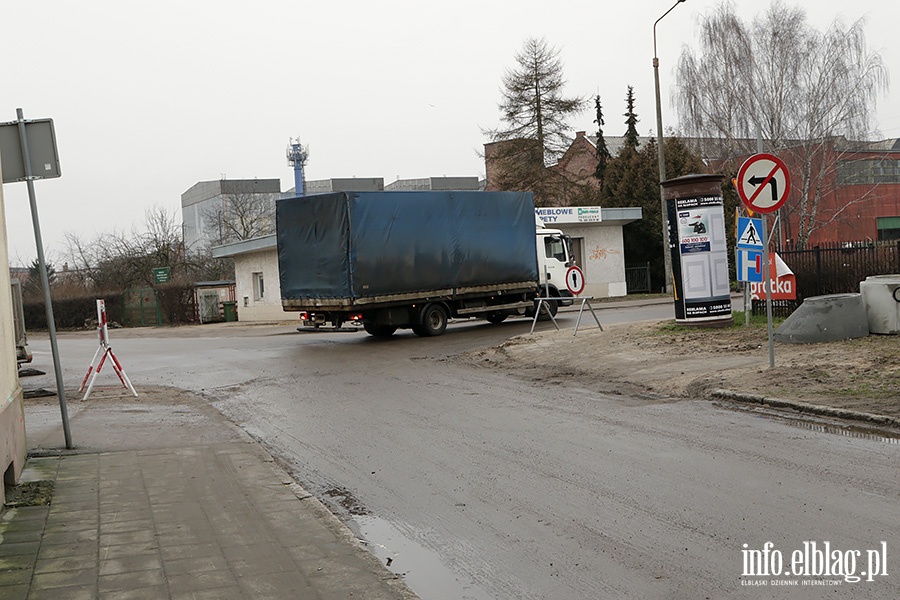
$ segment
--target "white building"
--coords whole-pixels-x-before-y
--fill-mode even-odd
[[[7,243],[6,225],[2,186],[0,184],[0,472],[2,479],[0,490],[0,507],[5,501],[5,486],[15,485],[19,480],[26,461],[26,447],[23,398],[23,391],[18,378],[16,356],[12,296],[9,292],[11,288]]]
[[[289,313],[282,310],[276,236],[270,235],[262,237],[233,243],[212,248],[212,256],[216,258],[234,258],[235,278],[235,297],[237,304],[238,321],[273,321],[297,319],[297,313]]]
[[[536,215],[548,228],[559,229],[572,238],[574,255],[577,263],[584,273],[585,285],[583,296],[598,298],[623,296],[627,295],[623,238],[623,225],[642,219],[642,208],[602,208],[598,206],[535,208]]]

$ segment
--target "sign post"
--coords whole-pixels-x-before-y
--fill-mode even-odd
[[[29,198],[39,269],[43,288],[45,309],[52,357],[54,365],[58,396],[66,448],[71,450],[73,446],[68,416],[65,391],[57,341],[55,322],[49,286],[49,280],[43,246],[33,181],[39,179],[60,177],[60,171],[54,130],[51,118],[38,121],[24,120],[23,109],[17,108],[17,121],[0,124],[0,153],[3,157],[3,183],[25,181]]]
[[[763,261],[763,279],[766,292],[767,331],[768,333],[770,368],[774,368],[774,336],[772,318],[772,299],[768,253],[769,234],[767,230],[767,213],[777,211],[785,202],[790,191],[790,177],[785,163],[776,156],[766,153],[758,153],[747,159],[739,169],[736,184],[739,197],[749,210],[761,213],[762,244],[765,257]]]

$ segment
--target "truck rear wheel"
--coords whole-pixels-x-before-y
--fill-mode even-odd
[[[386,338],[392,336],[398,327],[394,326],[384,325],[379,325],[369,321],[363,321],[363,327],[367,333],[375,337]]]
[[[445,332],[448,322],[448,315],[446,309],[440,304],[429,304],[423,310],[421,314],[421,323],[412,327],[413,331],[418,335],[424,337],[432,337],[441,335]]]
[[[489,322],[494,324],[498,324],[506,320],[509,315],[506,313],[502,313],[496,312],[498,313],[490,313],[486,315],[485,319]]]

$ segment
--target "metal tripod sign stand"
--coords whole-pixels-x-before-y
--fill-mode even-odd
[[[576,336],[586,305],[601,331],[603,328],[589,301],[593,297],[578,297],[584,291],[585,280],[583,271],[575,265],[569,267],[566,276],[566,284],[569,291],[576,298],[581,300],[581,305],[572,336]],[[530,334],[534,333],[535,326],[546,303],[546,312],[559,332],[560,328],[548,303],[558,302],[561,298],[551,296],[549,286],[549,275],[545,268],[545,296],[537,298],[538,302],[531,327]]]
[[[84,396],[84,400],[88,400],[96,380],[108,356],[115,372],[122,384],[137,398],[136,392],[128,377],[109,344],[109,338],[105,303],[104,299],[97,299],[97,305],[99,346],[95,353],[80,387],[79,392],[83,391],[90,377],[90,383]],[[97,361],[99,356],[99,364]]]

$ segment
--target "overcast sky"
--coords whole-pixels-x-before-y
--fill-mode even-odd
[[[101,233],[141,226],[146,210],[157,204],[180,215],[180,195],[196,182],[228,178],[279,178],[283,191],[293,187],[293,174],[284,155],[290,138],[299,136],[310,152],[306,178],[383,177],[386,184],[398,178],[484,175],[481,130],[499,125],[500,81],[527,37],[542,37],[560,50],[569,95],[602,96],[608,136],[624,134],[624,98],[628,84],[634,86],[640,134],[655,132],[652,26],[672,5],[672,0],[608,1],[460,0],[449,2],[345,0],[340,2],[197,0],[135,3],[118,0],[32,0],[5,11],[0,45],[3,67],[0,83],[0,122],[14,121],[19,107],[27,119],[53,118],[63,176],[35,184],[45,251],[58,269],[65,257],[65,232],[91,240]],[[886,0],[804,2],[810,23],[822,30],[839,14],[847,23],[866,16],[868,46],[882,55],[895,80],[894,90],[877,104],[881,137],[900,137],[900,38],[897,34],[900,7]],[[674,66],[684,46],[696,47],[697,19],[718,3],[706,0],[686,0],[658,24],[657,35],[665,128],[678,123],[669,101]],[[26,264],[37,256],[25,183],[3,185],[11,263]],[[595,132],[593,109],[570,121],[572,131]],[[749,0],[738,3],[741,16],[748,20],[769,5]]]

